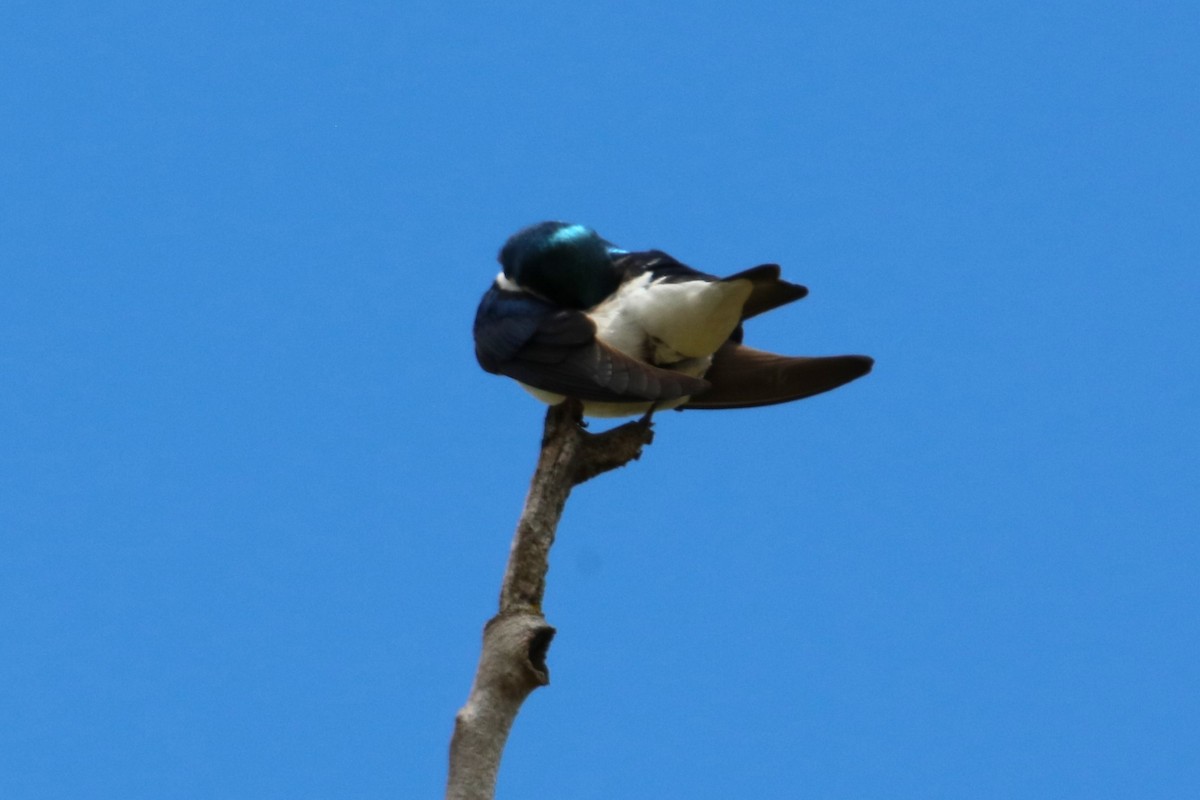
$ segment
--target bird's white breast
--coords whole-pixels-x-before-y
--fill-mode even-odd
[[[720,282],[703,280],[679,281],[654,280],[651,274],[647,273],[623,284],[615,294],[588,312],[597,326],[597,336],[611,346],[629,355],[662,366],[692,359],[707,360],[729,337],[740,321],[742,309],[752,290],[751,282],[743,280]]]

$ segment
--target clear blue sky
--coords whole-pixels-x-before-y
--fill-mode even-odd
[[[662,247],[697,268],[723,273],[774,260],[812,295],[751,325],[749,343],[794,354],[871,353],[877,371],[845,389],[794,405],[742,412],[665,414],[642,461],[576,491],[559,532],[547,598],[553,683],[526,703],[502,769],[499,798],[1187,798],[1200,796],[1200,435],[1200,6],[1193,2],[789,3],[69,3],[8,1],[0,12],[0,790],[2,798],[412,798],[440,796],[453,714],[466,696],[538,445],[543,407],[474,363],[469,324],[505,236],[546,217],[585,222],[628,248]]]

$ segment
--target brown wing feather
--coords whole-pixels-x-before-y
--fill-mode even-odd
[[[873,366],[873,359],[859,355],[823,357],[790,357],[750,348],[734,342],[728,342],[715,354],[713,364],[705,375],[712,388],[688,402],[683,409],[722,409],[761,406],[797,400],[831,390],[867,374]]]

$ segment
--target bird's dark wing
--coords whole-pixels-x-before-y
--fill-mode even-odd
[[[709,391],[691,400],[682,409],[722,409],[761,406],[797,400],[836,388],[870,372],[874,362],[870,357],[858,355],[823,357],[789,357],[750,348],[730,340],[716,352],[712,366],[704,376],[713,385]]]
[[[753,287],[751,295],[743,307],[742,319],[744,320],[805,297],[808,293],[808,288],[781,279],[780,266],[773,264],[764,264],[740,272],[722,279],[728,281],[742,279],[751,281]]]
[[[502,290],[493,286],[482,300],[475,319],[474,332],[477,360],[486,371],[507,376],[539,389],[588,401],[621,402],[668,400],[705,391],[709,385],[707,381],[656,367],[628,356],[597,340],[595,323],[581,311],[560,308],[527,294]]]
[[[665,252],[657,250],[625,252],[613,256],[613,264],[622,274],[622,281],[629,280],[650,271],[656,280],[664,280],[669,282],[703,280],[720,280],[715,276],[698,271],[680,262]]]

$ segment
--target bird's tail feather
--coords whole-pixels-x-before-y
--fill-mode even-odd
[[[834,389],[869,373],[874,363],[870,357],[859,355],[820,357],[790,357],[750,348],[731,341],[718,350],[705,377],[712,385],[711,389],[692,398],[683,409],[723,409],[761,406],[798,400]]]

